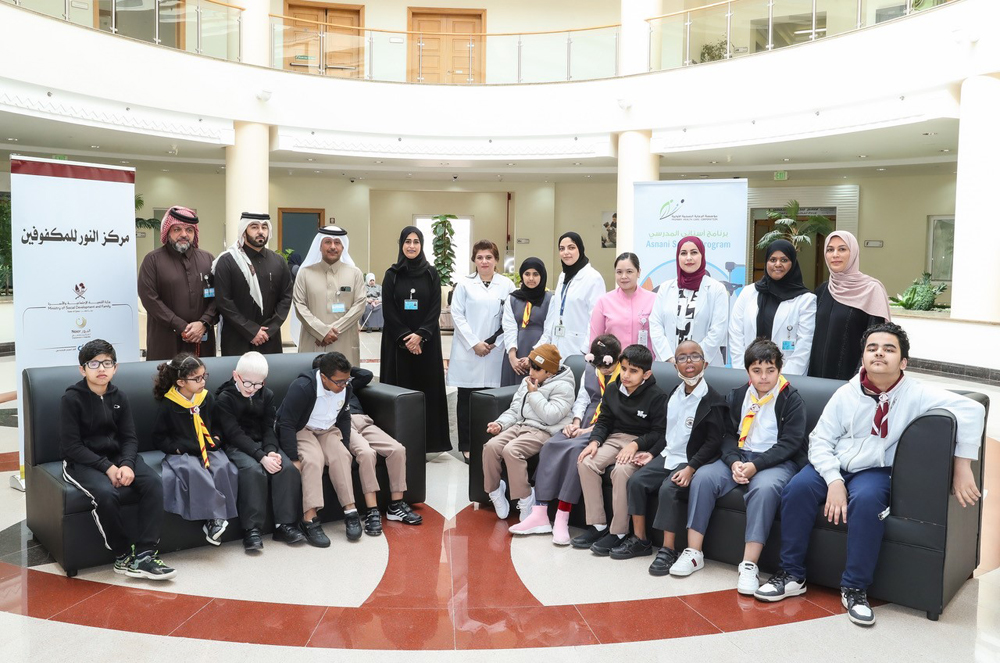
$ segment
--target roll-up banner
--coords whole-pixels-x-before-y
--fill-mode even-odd
[[[135,169],[11,155],[12,264],[14,292],[16,368],[19,422],[23,421],[23,369],[46,366],[77,366],[79,348],[92,339],[105,339],[115,347],[119,363],[140,359],[138,334],[134,196]],[[20,430],[20,484],[23,490],[24,464],[23,423]],[[55,411],[45,416],[59,417]]]

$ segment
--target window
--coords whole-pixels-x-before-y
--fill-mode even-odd
[[[954,242],[954,215],[946,216],[928,216],[928,245],[926,271],[930,273],[932,281],[951,281],[952,277]]]
[[[454,276],[471,273],[472,269],[470,257],[471,249],[471,227],[472,217],[459,217],[451,221],[455,233],[452,246],[455,254],[455,265]],[[434,261],[433,244],[434,234],[432,228],[432,215],[414,215],[414,224],[423,234],[425,239],[424,252],[426,259],[433,265]]]

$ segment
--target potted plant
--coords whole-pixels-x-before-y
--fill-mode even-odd
[[[455,215],[449,214],[441,214],[432,217],[432,230],[433,234],[432,247],[434,258],[434,266],[439,275],[442,286],[453,286],[453,277],[456,257],[453,246],[454,229],[450,220],[459,218]]]
[[[818,234],[829,235],[834,229],[833,223],[827,218],[819,215],[812,215],[800,223],[798,220],[800,208],[799,201],[791,200],[786,203],[785,209],[778,212],[769,212],[768,217],[775,222],[775,228],[762,236],[756,246],[757,249],[765,249],[776,240],[783,239],[790,241],[798,253],[803,245],[811,245],[813,237]]]
[[[946,283],[932,283],[930,273],[925,272],[919,278],[914,280],[904,293],[898,294],[894,297],[890,297],[890,302],[907,310],[928,311],[947,307],[935,304],[936,298],[948,288]]]

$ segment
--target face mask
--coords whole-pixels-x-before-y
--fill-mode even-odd
[[[702,371],[695,376],[689,378],[685,376],[678,370],[678,375],[680,378],[687,386],[692,387],[696,386],[700,381],[705,372],[706,368],[703,368]]]

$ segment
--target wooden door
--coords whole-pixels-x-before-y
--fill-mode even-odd
[[[485,10],[419,10],[411,9],[409,27],[411,32],[408,56],[408,80],[412,82],[451,84],[484,83],[484,39],[481,35],[485,24]]]
[[[351,28],[361,28],[363,24],[362,17],[363,7],[328,7],[326,11],[326,23],[330,24],[326,29],[326,76],[350,78],[363,78],[364,73],[363,66],[364,62],[363,53],[364,35],[363,30]],[[350,27],[331,27],[333,25]]]
[[[326,22],[326,12],[324,8],[310,6],[288,5],[286,15],[294,19],[290,24],[285,32],[283,58],[284,69],[320,73],[321,44],[320,35],[321,24]]]
[[[363,25],[363,5],[333,5],[322,3],[294,4],[288,3],[284,14],[293,19],[285,35],[284,52],[284,68],[319,73],[334,77],[363,78],[364,44]],[[325,36],[321,42],[320,37],[321,31]]]

